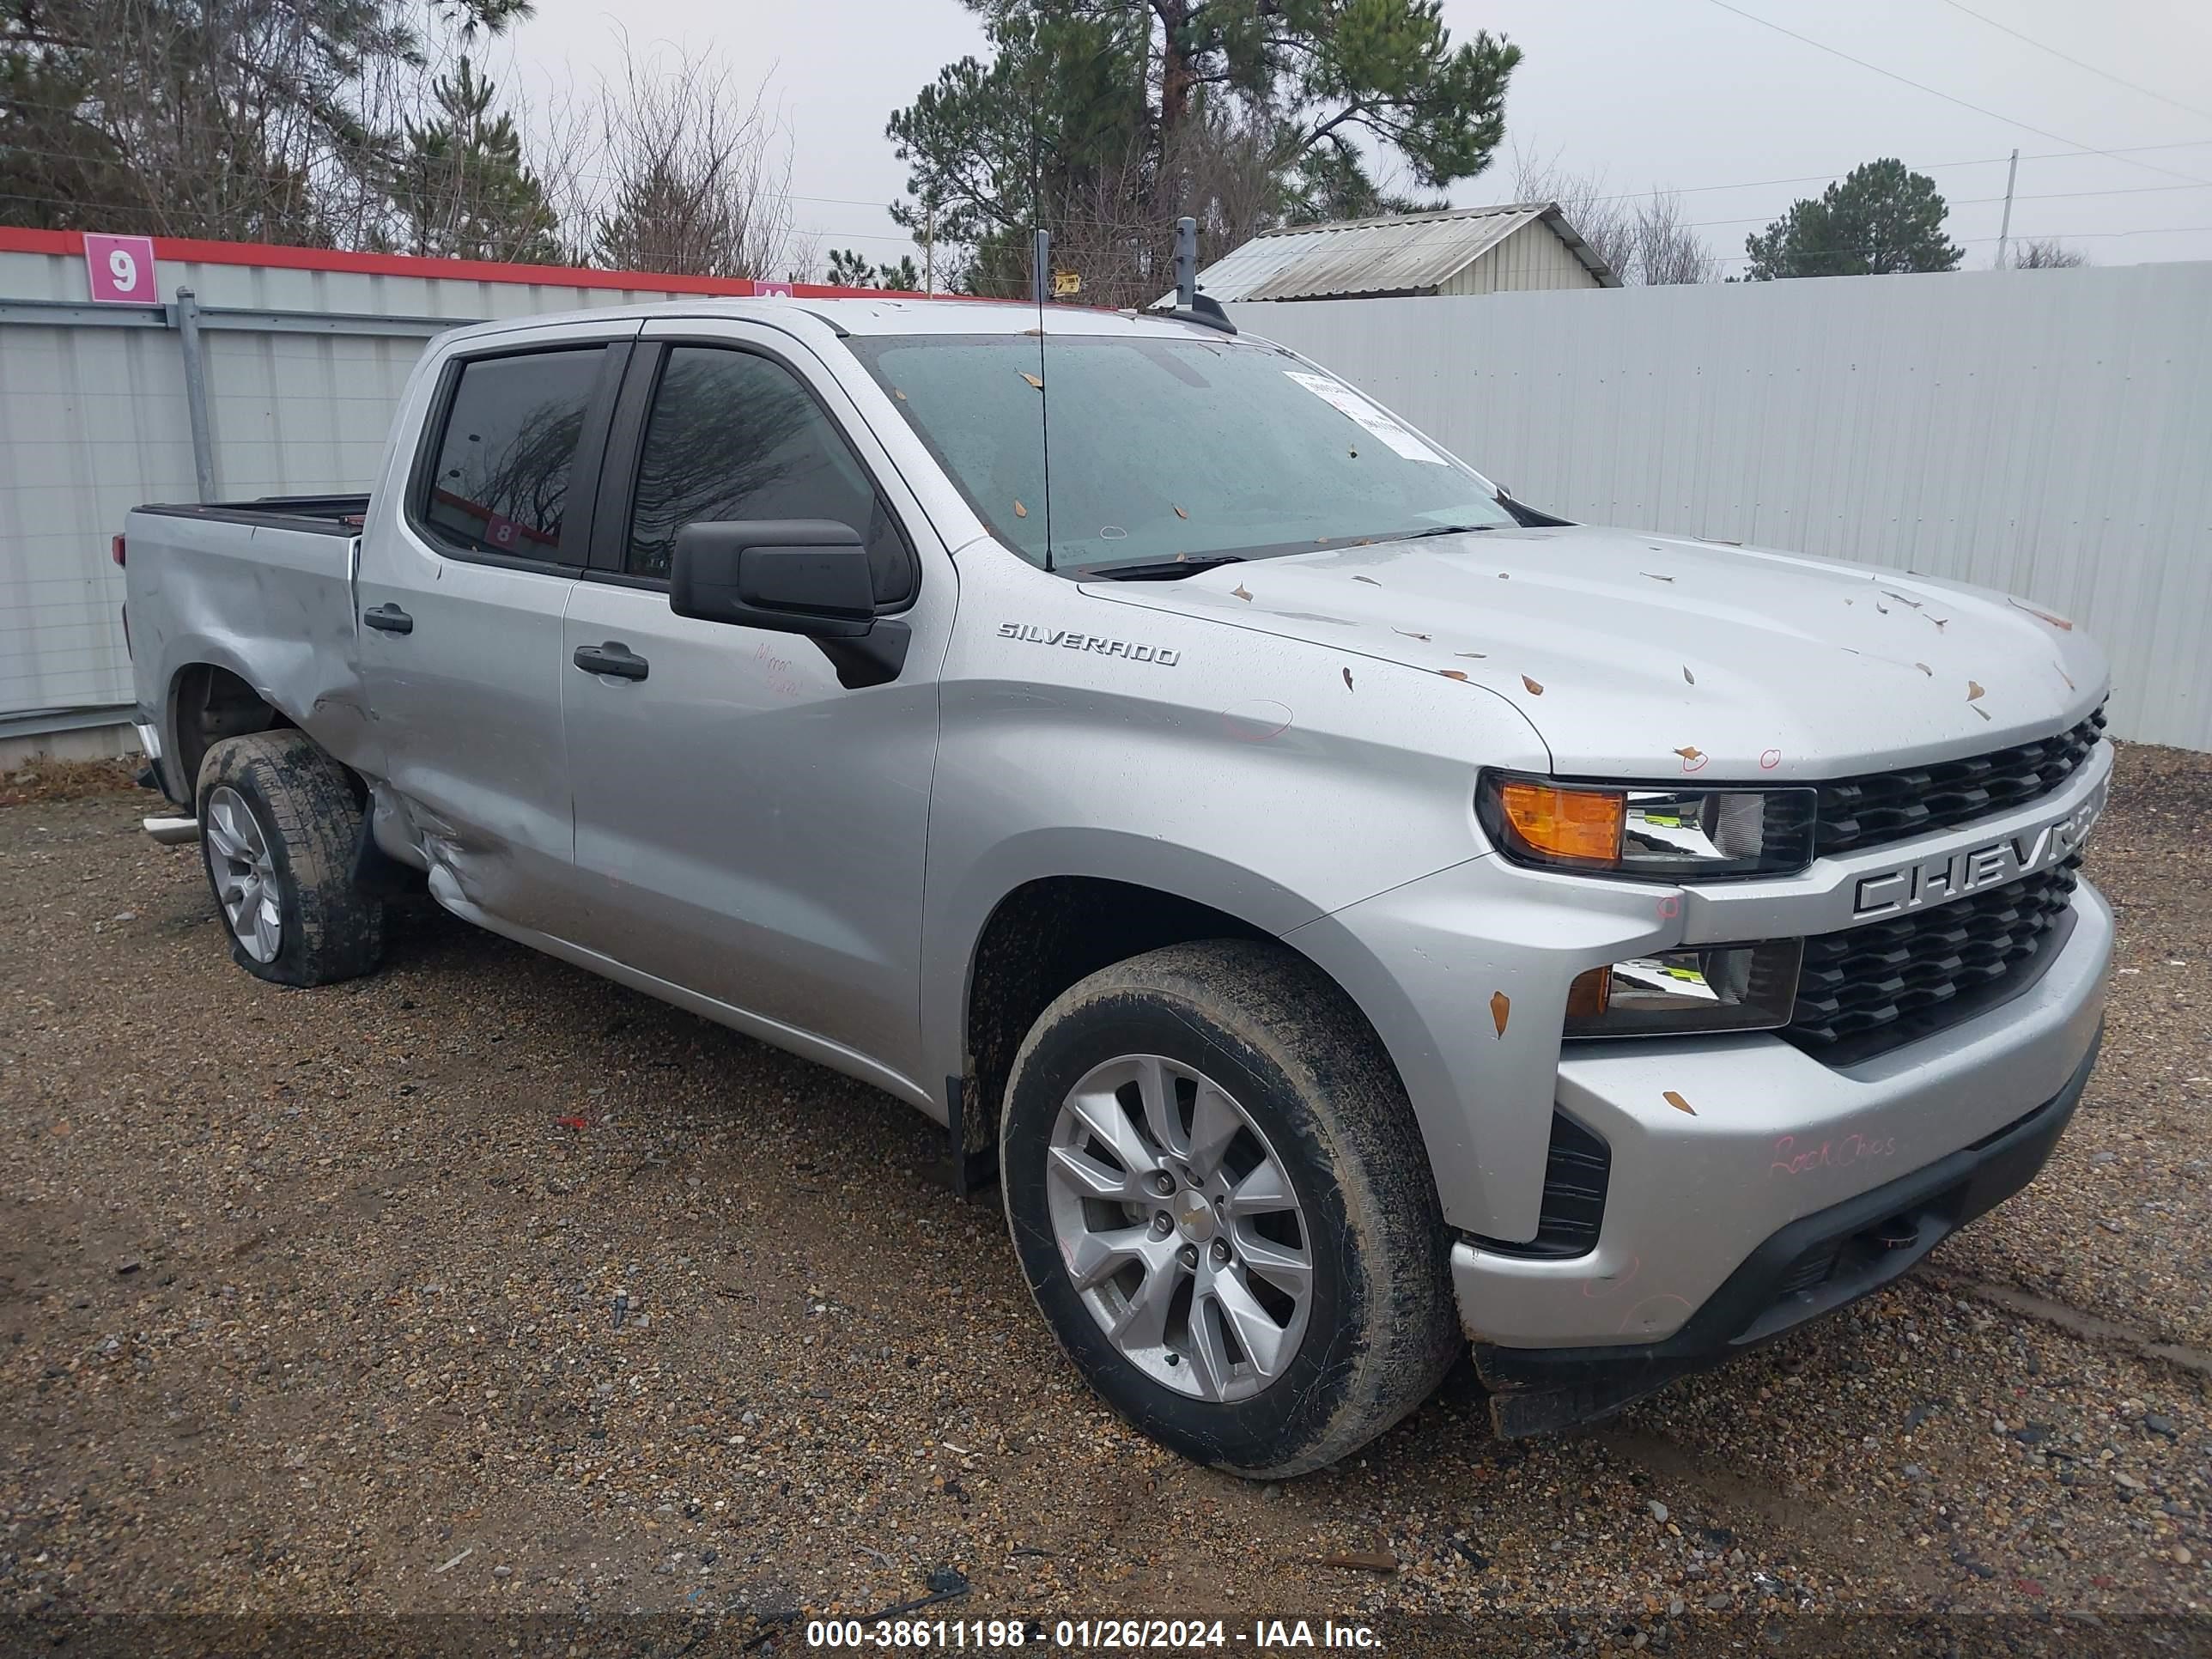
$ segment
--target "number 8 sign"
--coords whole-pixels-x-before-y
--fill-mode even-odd
[[[100,303],[152,305],[159,301],[154,246],[151,238],[87,233],[83,238],[91,300]]]

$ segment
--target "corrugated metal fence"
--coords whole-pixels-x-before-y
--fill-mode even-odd
[[[164,242],[157,268],[161,306],[93,306],[82,252],[46,249],[65,239],[40,232],[0,234],[0,735],[112,723],[131,701],[130,667],[118,617],[123,583],[108,547],[128,508],[145,501],[360,491],[373,479],[404,380],[432,334],[466,322],[708,292],[750,293],[750,283],[638,278],[584,271],[564,282],[522,268]],[[180,326],[194,313],[206,391],[205,453],[196,461]]]
[[[2114,659],[2113,727],[2131,738],[2212,750],[2212,263],[1802,280],[1766,283],[1231,306],[1239,327],[1277,339],[1342,374],[1533,504],[1579,520],[1748,542],[1984,584],[2035,599],[2081,621]]]

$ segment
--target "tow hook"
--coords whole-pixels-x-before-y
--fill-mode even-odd
[[[198,818],[190,817],[149,817],[142,819],[142,829],[150,837],[161,845],[177,845],[197,842],[201,835]]]

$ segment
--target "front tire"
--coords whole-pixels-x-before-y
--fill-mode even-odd
[[[362,832],[362,813],[350,775],[304,733],[288,728],[229,738],[210,748],[201,765],[197,799],[203,861],[238,965],[263,980],[295,988],[320,985],[368,973],[381,959],[384,904],[352,884],[351,859]]]
[[[1186,1456],[1256,1480],[1301,1474],[1349,1455],[1427,1398],[1460,1350],[1441,1210],[1409,1103],[1376,1037],[1348,1000],[1311,965],[1276,945],[1226,940],[1170,946],[1107,968],[1070,988],[1041,1016],[1014,1060],[1001,1127],[1001,1180],[1013,1242],[1035,1298],[1064,1349],[1100,1395],[1132,1424]]]

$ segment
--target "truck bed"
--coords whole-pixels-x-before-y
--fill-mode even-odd
[[[137,702],[143,719],[159,720],[172,708],[179,675],[188,664],[227,670],[258,697],[351,763],[360,757],[368,728],[357,674],[358,653],[353,591],[361,526],[370,497],[362,495],[270,498],[237,502],[143,506],[126,520],[126,607]],[[189,798],[196,744],[161,773],[172,799]]]

